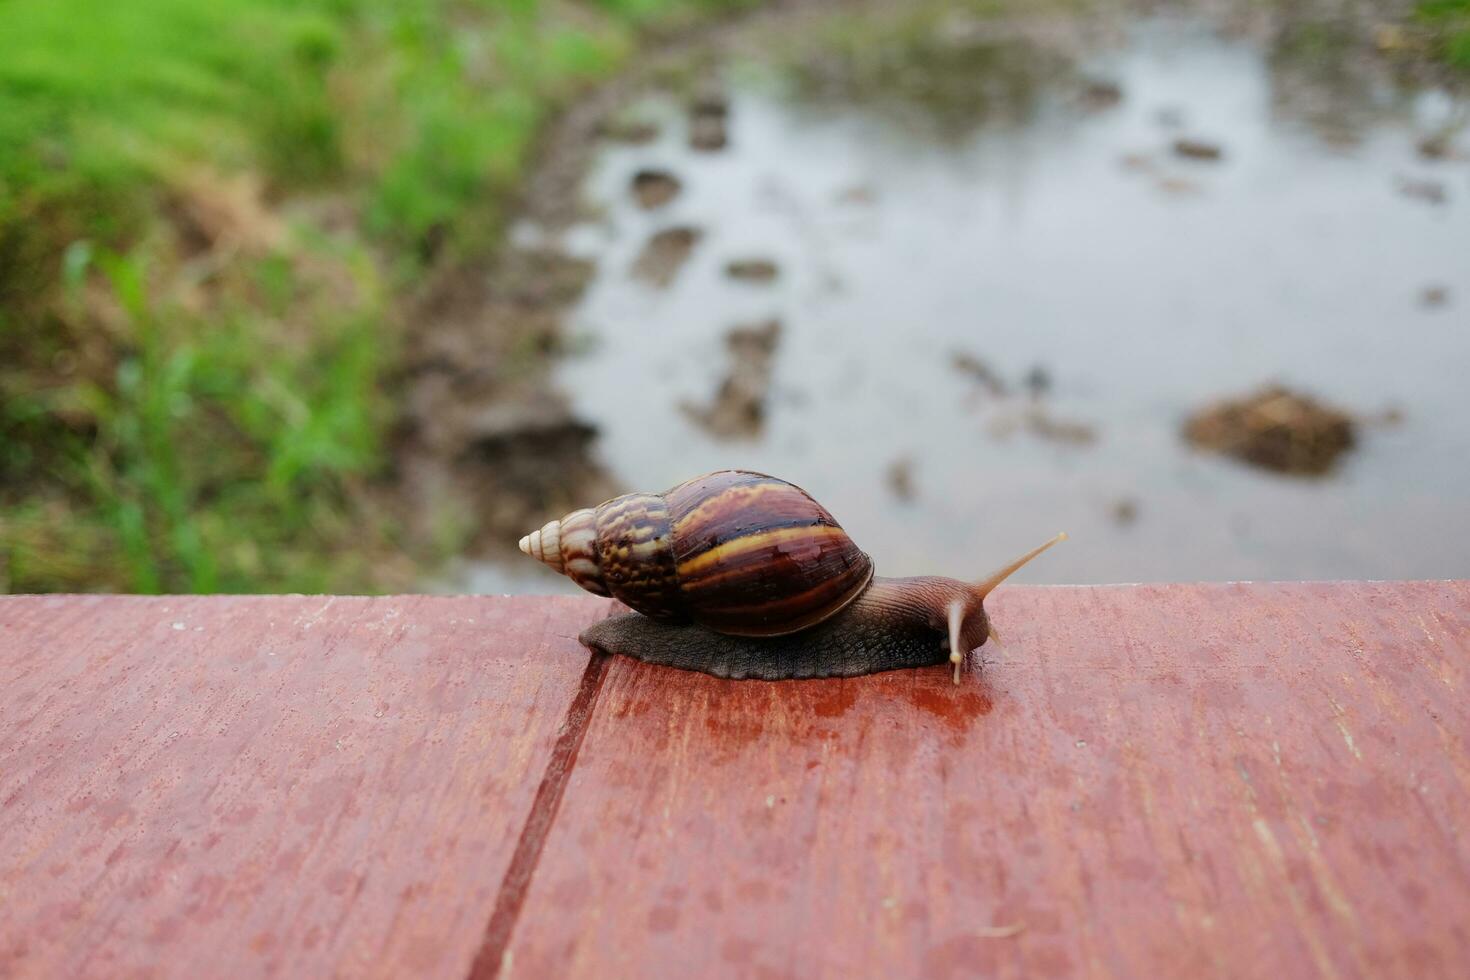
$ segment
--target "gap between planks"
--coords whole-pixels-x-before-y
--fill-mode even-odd
[[[570,705],[500,887],[478,951],[466,980],[494,980],[502,971],[505,956],[545,843],[551,831],[586,732],[589,727],[608,669],[609,655],[589,651],[589,658],[576,695]],[[614,606],[609,615],[618,609]]]

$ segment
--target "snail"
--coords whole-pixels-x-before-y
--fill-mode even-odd
[[[616,597],[635,612],[602,620],[582,632],[578,640],[591,649],[730,678],[779,679],[857,675],[952,662],[957,685],[965,656],[994,635],[982,602],[999,583],[1067,535],[1059,534],[978,583],[940,577],[883,578],[827,510],[802,489],[786,481],[751,471],[724,470],[691,479],[661,494],[629,493],[553,521],[520,539],[519,548],[595,595]]]

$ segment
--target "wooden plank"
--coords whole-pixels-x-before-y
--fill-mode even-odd
[[[388,975],[462,977],[477,953],[534,799],[557,750],[559,729],[580,689],[589,658],[574,640],[575,625],[605,613],[607,601],[594,599],[230,597],[198,598],[32,597],[0,599],[0,976]]]
[[[615,659],[504,956],[504,976],[1047,976],[1410,977],[1463,975],[1470,945],[1470,583],[1003,588],[991,605],[1008,645],[958,690],[940,668],[839,681],[736,683]]]

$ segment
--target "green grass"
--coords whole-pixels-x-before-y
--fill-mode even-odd
[[[1470,0],[1423,0],[1417,7],[1416,12],[1419,20],[1430,27],[1434,34],[1434,43],[1437,55],[1450,65],[1462,71],[1470,71]]]
[[[499,243],[504,202],[520,180],[534,137],[556,106],[627,60],[646,24],[702,14],[715,0],[613,0],[581,4],[518,0],[0,0],[0,590],[107,589],[146,591],[353,590],[408,583],[416,554],[377,493],[395,408],[388,380],[396,361],[400,299],[432,265],[480,259]],[[325,201],[353,216],[346,233],[317,217]]]

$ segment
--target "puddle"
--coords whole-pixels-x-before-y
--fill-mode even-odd
[[[1356,79],[1343,91],[1248,41],[1225,40],[1200,26],[1148,21],[1115,49],[1050,72],[1055,87],[989,86],[1000,119],[938,125],[915,104],[798,96],[758,76],[730,87],[723,150],[691,149],[688,106],[670,99],[641,107],[660,135],[644,144],[608,144],[588,178],[587,194],[605,216],[571,238],[599,270],[567,326],[585,355],[564,360],[555,377],[579,416],[598,427],[600,459],[627,488],[659,490],[705,470],[736,466],[767,471],[801,484],[829,507],[885,574],[979,575],[1063,528],[1073,537],[1018,578],[1057,582],[1468,576],[1470,560],[1470,161],[1420,153],[1421,141],[1466,108],[1440,93],[1406,93]],[[1324,479],[1283,476],[1189,448],[1180,431],[1192,411],[1277,381],[1364,419],[1356,444]],[[681,406],[710,404],[729,371],[731,328],[775,320],[782,325],[757,426],[710,427]],[[630,274],[651,238],[670,227],[697,229],[696,243],[666,284]],[[555,590],[558,580],[526,567],[479,566],[468,581],[485,590]],[[682,189],[653,212],[628,192],[636,173],[652,169],[676,174]],[[752,282],[727,270],[755,256],[780,273]],[[965,105],[943,86],[943,114]],[[1394,409],[1397,425],[1373,422]]]

